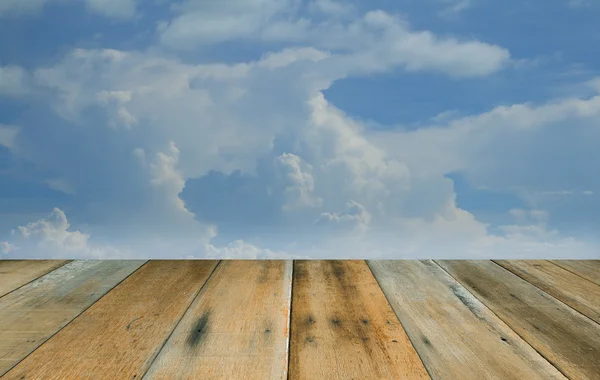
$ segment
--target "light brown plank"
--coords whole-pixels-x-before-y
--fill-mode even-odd
[[[429,379],[428,374],[372,274],[364,261],[295,261],[294,271],[289,379],[329,379]]]
[[[69,261],[66,260],[2,260],[0,263],[0,297],[40,277],[65,264]]]
[[[212,271],[216,261],[181,261],[151,261],[142,267],[129,277],[11,370],[6,375],[7,379],[127,379],[139,378],[147,369],[165,341]]]
[[[552,260],[551,262],[580,276],[599,285],[600,285],[600,260]]]
[[[512,273],[490,261],[440,261],[439,264],[489,308],[510,327],[564,374],[571,379],[582,379],[597,380],[600,373],[600,326],[588,318]]]
[[[600,286],[554,264],[543,260],[497,260],[496,263],[561,301],[600,324]]]
[[[73,261],[18,289],[0,298],[0,376],[24,358],[125,278],[142,265],[145,261]]]
[[[291,298],[292,261],[222,261],[205,287],[187,312],[144,378],[149,379],[274,379],[286,379],[287,375],[289,310]]]
[[[486,307],[462,286],[437,265],[431,261],[368,261],[372,271],[414,345],[429,373],[433,379],[448,380],[513,379],[517,380],[526,379],[531,380],[566,379],[563,375],[524,341]]]

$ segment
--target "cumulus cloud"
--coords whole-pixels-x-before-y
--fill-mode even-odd
[[[312,193],[314,190],[314,179],[312,175],[312,167],[304,162],[299,156],[288,153],[284,153],[277,158],[276,162],[282,173],[283,179],[286,183],[285,190],[286,198],[286,203],[282,208],[288,211],[297,208],[316,206],[320,206],[321,199],[313,197]]]
[[[6,257],[15,255],[20,258],[72,257],[77,258],[91,258],[95,259],[116,258],[128,255],[114,247],[103,245],[94,244],[89,241],[90,236],[77,230],[70,231],[70,225],[65,214],[62,210],[55,208],[49,215],[39,220],[23,226],[19,226],[11,232],[11,242],[3,242],[1,248]]]
[[[498,107],[484,114],[451,120],[444,125],[410,131],[391,131],[371,134],[372,140],[392,155],[412,165],[419,165],[433,171],[442,172],[462,171],[477,185],[506,189],[516,186],[525,187],[527,192],[548,191],[557,188],[585,183],[597,190],[600,185],[598,178],[588,176],[599,163],[594,142],[600,140],[600,131],[596,126],[600,119],[600,95],[587,98],[567,98],[541,105],[519,104]],[[546,168],[564,168],[565,166],[581,168],[576,172],[565,170],[542,170]]]
[[[72,228],[60,208],[48,217],[17,228],[8,243],[21,253],[26,245],[81,256],[212,257],[247,258],[301,257],[482,257],[519,252],[529,256],[557,254],[577,247],[581,256],[593,252],[582,243],[564,237],[548,226],[551,212],[536,206],[512,211],[514,223],[492,228],[458,206],[453,182],[445,174],[461,170],[474,184],[496,188],[521,186],[538,191],[561,188],[574,177],[562,166],[567,162],[592,172],[597,165],[599,96],[560,99],[543,104],[517,104],[466,117],[447,113],[417,131],[394,130],[376,133],[329,102],[323,92],[339,79],[394,70],[437,72],[454,77],[485,76],[499,71],[512,59],[507,49],[483,42],[438,36],[428,31],[415,31],[399,17],[380,10],[359,14],[356,9],[333,1],[312,1],[308,9],[315,17],[303,19],[295,1],[273,0],[218,2],[187,0],[171,5],[171,18],[157,28],[161,46],[141,51],[76,48],[57,60],[28,72],[19,68],[8,68],[3,93],[14,95],[23,80],[41,90],[32,98],[25,125],[19,128],[17,158],[48,174],[44,184],[69,196],[76,228]],[[263,53],[259,59],[240,63],[195,63],[193,59],[177,59],[178,49],[204,47],[230,41],[256,42]],[[0,144],[14,146],[14,136],[0,128]],[[585,190],[598,194],[598,178],[585,180]],[[557,169],[551,172],[539,170],[541,165]],[[542,137],[551,139],[549,143],[537,144]],[[568,140],[569,150],[559,144]],[[111,244],[97,243],[107,238]]]

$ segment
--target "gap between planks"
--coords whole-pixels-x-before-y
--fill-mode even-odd
[[[0,376],[5,374],[42,346],[112,289],[123,281],[143,265],[145,261],[72,261],[5,296],[0,299],[0,359]],[[37,324],[37,328],[31,330]]]
[[[76,378],[138,378],[147,368],[185,310],[197,295],[216,263],[215,261],[194,262],[177,260],[170,261],[151,261],[130,276],[88,309],[6,374],[7,379],[26,377],[39,378],[52,374],[52,379]]]

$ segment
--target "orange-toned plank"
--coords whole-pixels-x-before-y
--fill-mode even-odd
[[[289,379],[294,379],[429,379],[428,375],[422,363],[367,265],[365,261],[295,261],[294,271]]]
[[[371,269],[433,379],[439,380],[522,379],[535,380],[566,379],[563,375],[484,305],[435,263],[431,261],[403,261],[368,261]]]
[[[510,327],[566,376],[572,379],[580,379],[597,380],[600,373],[600,326],[588,318],[512,273],[492,262],[487,261],[443,261],[437,262]]]
[[[67,263],[69,261],[63,260],[2,260],[0,263],[0,297],[42,276]]]
[[[106,293],[143,264],[145,261],[73,261],[0,298],[0,376],[32,352]]]
[[[291,299],[292,261],[222,261],[198,297],[185,315],[144,378],[149,379],[270,379],[274,380],[287,378],[289,308]]]
[[[139,269],[11,370],[6,375],[7,379],[127,379],[139,378],[147,369],[185,311],[198,293],[215,266],[216,261],[151,261]]]
[[[600,260],[552,260],[552,263],[570,271],[588,280],[600,285]]]
[[[500,260],[495,262],[515,274],[578,311],[600,324],[600,286],[552,263],[542,260]]]

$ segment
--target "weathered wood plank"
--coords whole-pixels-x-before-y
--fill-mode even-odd
[[[527,281],[595,321],[600,324],[600,286],[552,263],[542,260],[497,260],[496,263]]]
[[[6,374],[7,379],[126,379],[139,378],[147,369],[185,311],[198,293],[215,266],[216,261],[151,261],[142,267],[98,301]]]
[[[599,285],[600,285],[600,260],[552,260],[551,262],[580,276]]]
[[[429,379],[427,372],[375,279],[364,261],[296,261],[294,268],[290,362],[289,379]]]
[[[292,261],[222,261],[202,291],[183,318],[144,378],[149,379],[195,379],[201,375],[201,379],[286,379],[288,366],[289,313],[291,298]]]
[[[73,261],[0,298],[0,375],[3,374],[42,344],[130,274],[142,265],[145,261]]]
[[[448,380],[461,379],[467,380],[492,379],[540,379],[566,379],[563,375],[462,286],[432,261],[369,261],[368,263],[387,298],[400,320],[432,378]]]
[[[0,263],[0,297],[40,277],[65,264],[69,261],[66,260],[2,260]]]
[[[600,373],[600,326],[588,318],[512,273],[490,261],[438,261],[440,265],[472,293],[518,334],[564,374],[571,379],[582,379],[597,380]]]

